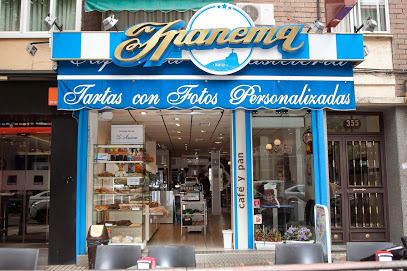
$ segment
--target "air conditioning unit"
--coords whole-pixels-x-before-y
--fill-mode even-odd
[[[253,21],[255,25],[263,26],[275,25],[274,12],[274,5],[272,4],[261,4],[241,3],[237,3],[237,6],[243,10],[250,16]]]

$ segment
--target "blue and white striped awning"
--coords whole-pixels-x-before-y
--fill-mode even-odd
[[[254,48],[254,54],[252,60],[304,60],[327,61],[350,61],[359,63],[364,60],[363,43],[363,34],[304,34],[300,34],[301,39],[305,41],[304,48],[301,52],[280,52],[276,46],[268,49]],[[117,40],[121,32],[88,32],[84,33],[64,32],[53,32],[52,55],[52,60],[110,60],[114,54],[116,44],[111,41]],[[174,50],[169,53],[168,59],[189,59],[188,50]]]

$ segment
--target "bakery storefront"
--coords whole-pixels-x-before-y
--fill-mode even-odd
[[[150,211],[150,219],[142,219],[149,211],[151,199],[135,195],[149,189],[142,184],[155,179],[155,171],[144,165],[147,149],[147,159],[158,159],[148,148],[142,125],[131,127],[109,127],[102,133],[102,125],[98,118],[103,113],[125,110],[211,110],[215,112],[226,110],[231,112],[230,126],[231,216],[234,249],[255,249],[255,232],[277,230],[284,234],[290,226],[306,225],[313,231],[314,204],[328,205],[329,195],[326,158],[326,124],[325,109],[340,110],[355,110],[353,66],[363,60],[363,37],[359,34],[305,34],[302,25],[288,26],[255,27],[249,17],[237,7],[227,4],[212,4],[198,11],[187,25],[180,20],[164,24],[148,23],[131,26],[124,32],[63,32],[53,33],[52,59],[58,62],[58,109],[72,111],[78,115],[79,129],[78,140],[77,235],[77,255],[85,254],[87,229],[93,224],[129,220],[131,224],[121,225],[122,235],[133,236],[129,242],[146,244],[154,228],[144,221],[154,225],[155,213]],[[115,194],[131,193],[134,197],[129,196],[112,210]],[[216,185],[216,169],[214,175],[212,186]],[[108,185],[114,179],[115,187]],[[138,233],[133,228],[141,228]]]

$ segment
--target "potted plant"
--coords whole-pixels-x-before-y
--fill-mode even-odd
[[[312,234],[311,230],[306,227],[302,226],[297,227],[295,226],[290,226],[284,234],[283,238],[284,242],[289,243],[304,242],[308,242],[313,243],[314,241],[312,238]]]
[[[282,236],[280,232],[276,229],[269,230],[269,231],[258,228],[256,231],[254,236],[255,240],[256,249],[261,250],[274,250],[275,248],[275,244],[278,243],[282,243]]]

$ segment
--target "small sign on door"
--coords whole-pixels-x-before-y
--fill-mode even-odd
[[[254,208],[260,208],[260,199],[254,199]]]
[[[254,224],[262,224],[262,216],[261,214],[258,214],[254,215]]]

